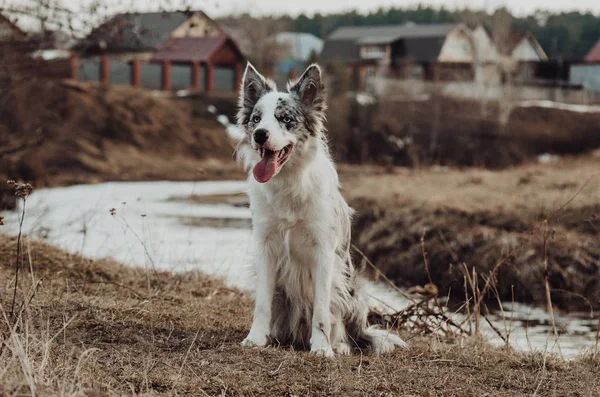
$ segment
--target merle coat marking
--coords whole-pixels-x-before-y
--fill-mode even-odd
[[[326,105],[324,83],[318,65],[311,65],[297,81],[288,83],[287,92],[278,92],[274,83],[264,77],[248,64],[243,79],[239,100],[238,124],[244,134],[237,147],[237,157],[248,172],[249,195],[252,214],[256,280],[255,310],[251,330],[242,344],[246,346],[265,346],[269,341],[308,348],[317,355],[349,354],[355,347],[377,353],[385,353],[405,344],[396,334],[367,325],[367,307],[361,291],[361,279],[352,264],[350,253],[350,234],[352,211],[341,195],[337,173],[329,152],[324,131]]]

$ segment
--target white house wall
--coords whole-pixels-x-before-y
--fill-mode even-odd
[[[473,32],[472,34],[475,47],[475,58],[478,63],[497,63],[499,59],[497,49],[495,44],[490,37],[483,27],[480,24]]]
[[[472,42],[469,36],[464,31],[457,29],[452,32],[447,36],[439,55],[438,60],[440,62],[456,62],[454,63],[464,62],[471,63],[474,59],[474,50]]]
[[[593,91],[600,92],[600,65],[595,64],[591,65],[572,65],[570,69],[570,82],[576,84],[581,84],[585,88]]]
[[[523,38],[515,48],[512,53],[512,57],[518,61],[540,61],[541,58],[531,43],[527,38]]]
[[[187,21],[172,32],[171,37],[179,38],[186,37],[195,37],[216,36],[221,34],[221,30],[217,24],[200,14],[193,14]]]

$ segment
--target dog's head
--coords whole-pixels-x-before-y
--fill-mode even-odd
[[[287,163],[291,162],[308,148],[311,139],[321,139],[326,108],[324,86],[320,68],[316,64],[310,65],[297,81],[288,83],[287,92],[278,92],[275,84],[260,74],[252,65],[248,64],[244,73],[239,102],[238,123],[243,133],[239,149],[245,150],[242,155],[248,168],[252,168],[254,177],[259,183],[266,183],[279,173]]]

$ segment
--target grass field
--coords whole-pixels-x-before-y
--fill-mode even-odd
[[[17,238],[0,235],[0,294],[5,321],[0,328],[3,347],[0,356],[0,395],[7,395],[248,395],[330,395],[511,396],[517,395],[596,396],[600,394],[600,361],[591,354],[569,362],[541,353],[521,353],[493,347],[476,337],[448,341],[432,336],[411,339],[409,349],[384,357],[357,355],[327,360],[285,347],[272,347],[264,349],[244,349],[239,344],[247,332],[251,317],[252,300],[249,294],[227,288],[220,282],[196,273],[177,274],[148,272],[110,261],[93,261],[69,254],[45,244],[24,241],[24,270],[21,275],[16,311],[21,314],[11,333],[7,326],[13,291]]]

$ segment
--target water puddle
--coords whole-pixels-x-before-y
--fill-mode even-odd
[[[123,263],[173,271],[198,270],[210,275],[223,278],[228,286],[249,290],[253,289],[250,214],[245,195],[245,181],[224,182],[152,182],[108,183],[36,190],[28,200],[24,230],[30,237],[47,241],[69,251],[93,258],[111,257]],[[555,345],[550,319],[546,311],[527,305],[506,303],[504,318],[498,314],[488,316],[495,328],[505,335],[510,331],[510,342],[514,347],[525,350],[559,351]],[[566,357],[573,357],[593,348],[597,326],[597,319],[560,314],[555,318],[560,335],[560,352]],[[398,311],[411,303],[393,288],[383,284],[368,283],[366,287],[370,305],[384,311]],[[14,212],[6,214],[4,230],[11,234],[18,234],[18,214]],[[493,343],[504,343],[494,329],[482,320],[481,329]]]

